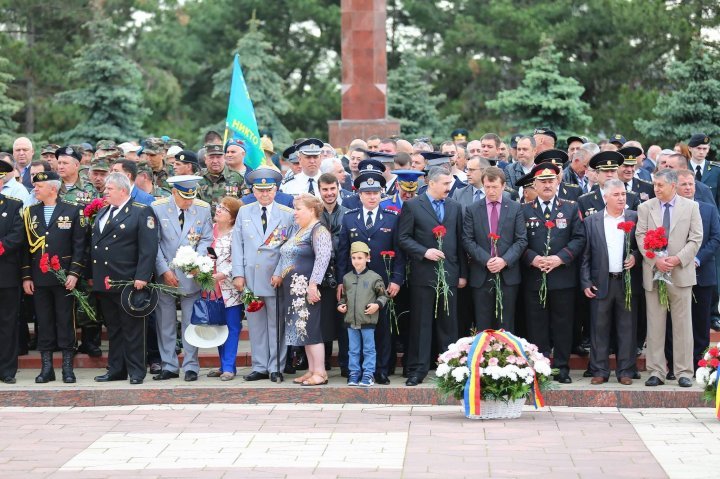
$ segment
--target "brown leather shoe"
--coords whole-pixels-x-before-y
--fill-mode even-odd
[[[607,378],[598,376],[594,376],[591,380],[590,383],[593,385],[599,385],[607,382],[608,380]]]
[[[633,381],[630,377],[623,377],[619,378],[618,382],[623,385],[630,385],[634,382]]]

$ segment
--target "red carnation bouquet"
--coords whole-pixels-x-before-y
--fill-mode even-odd
[[[696,381],[704,389],[704,400],[714,403],[716,410],[716,417],[720,418],[720,398],[718,395],[718,387],[720,383],[718,380],[718,369],[720,366],[720,343],[716,344],[711,344],[706,350],[702,358],[698,362],[698,368],[695,375]]]
[[[496,320],[499,316],[500,324],[503,324],[503,293],[501,285],[501,277],[500,272],[496,272],[493,280],[495,292],[495,314]],[[494,233],[490,233],[488,237],[491,243],[491,257],[497,257],[498,255],[497,243],[500,238],[500,236]]]
[[[547,274],[544,270],[542,273],[541,285],[539,291],[539,295],[540,303],[544,309],[546,305],[547,293]],[[551,231],[555,226],[555,222],[551,220],[546,220],[545,225],[547,232],[544,256],[548,256],[550,252],[551,236]]]
[[[647,230],[643,243],[643,246],[646,251],[645,256],[649,259],[654,259],[657,257],[664,257],[668,255],[666,250],[668,243],[665,228],[661,226],[653,230]],[[667,284],[672,284],[671,279],[671,272],[661,272],[654,266],[654,273],[653,280],[657,283],[659,300],[662,307],[669,311],[670,308],[667,290]]]
[[[438,304],[442,295],[445,314],[448,314],[449,307],[448,296],[451,294],[449,285],[447,281],[447,273],[444,267],[444,259],[439,259],[437,262],[436,272],[437,276],[435,287],[436,294],[435,311],[435,316],[437,317]],[[442,250],[443,239],[447,233],[446,227],[442,225],[439,225],[432,229],[432,232],[438,243],[438,249]]]
[[[392,269],[392,262],[395,255],[395,251],[389,250],[387,251],[381,251],[380,254],[383,260],[385,266],[386,272],[388,279],[388,288],[391,281]],[[394,299],[388,296],[389,300],[387,304],[389,317],[391,326],[391,332],[393,324],[395,326],[395,330],[399,335],[398,321],[396,312],[394,306],[395,306]]]
[[[623,261],[628,261],[632,255],[631,246],[631,233],[635,225],[635,223],[631,221],[625,221],[620,223],[619,223],[617,227],[624,232],[625,240],[625,249],[626,255]],[[626,310],[630,311],[631,309],[632,290],[631,283],[631,271],[627,268],[623,268],[623,276],[625,288],[625,304]]]
[[[245,312],[250,313],[259,311],[265,306],[265,302],[255,295],[253,291],[246,287],[243,291],[241,296],[241,300],[245,307]]]
[[[62,269],[59,258],[56,254],[50,257],[48,253],[43,253],[39,261],[39,269],[45,274],[51,271],[61,284],[65,286],[68,276],[68,275],[64,269]],[[84,312],[91,321],[96,322],[97,320],[96,313],[89,303],[87,295],[76,287],[69,291],[71,295],[75,298],[83,312]]]
[[[105,206],[105,200],[102,198],[95,198],[84,208],[83,215],[89,220],[91,225],[94,224],[95,219],[99,210]]]

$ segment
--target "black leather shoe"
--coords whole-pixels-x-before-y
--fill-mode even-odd
[[[295,374],[296,372],[296,370],[291,364],[287,364],[287,362],[283,370],[283,373],[288,374]]]
[[[389,380],[388,376],[382,373],[380,373],[375,375],[375,383],[378,384],[382,385],[386,385],[390,384],[390,380]]]
[[[564,384],[568,384],[572,383],[572,379],[569,377],[568,373],[562,372],[554,376],[554,380],[560,383]]]
[[[184,375],[184,381],[191,382],[191,381],[195,381],[199,378],[197,372],[193,371],[186,371]]]
[[[104,382],[117,381],[126,380],[128,376],[117,375],[108,372],[104,374],[99,376],[94,377],[94,381],[99,382]]]
[[[416,376],[409,376],[405,384],[407,385],[405,386],[416,386],[421,383],[422,383],[422,379],[421,379]]]
[[[675,375],[674,376],[674,372],[671,371],[666,374],[666,380],[675,380],[677,379]]]
[[[2,378],[2,382],[6,384],[15,384],[16,382],[16,378],[11,376],[7,376]]]
[[[656,376],[652,376],[645,382],[645,386],[652,387],[663,385],[664,385],[664,382],[657,377]]]
[[[141,378],[130,378],[130,379],[129,383],[132,385],[136,385],[143,384],[143,379]]]
[[[149,369],[150,374],[155,375],[161,373],[162,369],[160,364],[155,362],[150,364]]]
[[[296,370],[301,371],[308,370],[309,366],[307,358],[303,355],[297,362],[294,366]]]
[[[349,374],[349,372],[348,368],[341,368],[341,377],[348,378]]]
[[[642,376],[641,375],[638,371],[635,371],[633,375],[633,379],[640,380]]]
[[[583,372],[583,377],[588,378],[590,378],[594,376],[592,372],[591,372],[589,368]]]
[[[589,352],[581,347],[580,346],[576,346],[576,347],[572,349],[571,353],[581,357],[587,357],[589,354]]]
[[[179,378],[179,373],[166,370],[162,370],[158,375],[153,376],[153,380],[167,380],[172,379]]]
[[[270,378],[271,382],[273,382],[280,383],[284,381],[284,378],[282,373],[278,372],[274,372],[270,374]]]
[[[253,371],[249,374],[244,376],[243,379],[246,381],[255,381],[269,379],[269,375],[266,373],[262,373],[255,371]]]
[[[691,387],[692,385],[692,380],[686,377],[681,377],[678,381],[679,386],[684,388]]]
[[[102,350],[97,346],[93,344],[89,343],[83,343],[77,348],[77,352],[86,354],[91,357],[98,357],[102,356]]]

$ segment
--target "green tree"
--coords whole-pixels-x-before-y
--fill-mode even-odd
[[[13,81],[13,76],[7,72],[9,62],[5,57],[0,57],[0,149],[10,146],[16,134],[18,123],[12,120],[12,116],[21,109],[22,103],[7,96],[8,84]]]
[[[444,116],[440,114],[438,110],[445,100],[445,95],[434,93],[426,71],[419,67],[416,58],[409,54],[405,54],[399,66],[388,73],[388,112],[390,117],[400,121],[402,135],[407,138],[428,137],[437,139],[435,140],[448,138],[451,131],[456,125],[459,115],[455,114]]]
[[[57,139],[66,142],[96,141],[100,139],[112,139],[118,141],[137,139],[142,135],[142,125],[144,117],[150,112],[143,107],[142,78],[137,65],[128,58],[117,41],[118,31],[109,19],[97,19],[86,24],[92,39],[91,43],[81,48],[70,72],[70,77],[78,87],[55,95],[57,100],[64,103],[78,105],[86,113],[74,128],[56,135]]]
[[[536,57],[523,63],[525,75],[518,89],[500,91],[496,99],[487,102],[487,107],[500,115],[507,117],[512,125],[518,130],[527,131],[539,126],[548,126],[554,129],[564,131],[583,131],[593,119],[585,113],[589,108],[588,104],[581,100],[584,89],[577,80],[562,75],[559,70],[559,65],[563,58],[563,54],[557,51],[553,45],[548,44],[542,48]]]
[[[252,101],[259,130],[267,129],[272,132],[274,141],[281,145],[291,144],[292,139],[291,135],[279,116],[286,114],[292,108],[286,97],[285,82],[275,70],[281,59],[271,52],[271,44],[265,38],[264,34],[259,28],[259,22],[254,16],[248,23],[249,29],[239,40],[233,55],[238,52],[249,95]],[[233,66],[231,61],[229,66],[213,75],[214,88],[212,96],[227,101],[230,91]]]
[[[639,130],[652,139],[670,141],[685,140],[695,133],[702,132],[711,136],[720,135],[720,56],[709,47],[698,41],[692,45],[690,58],[685,61],[675,61],[668,65],[666,75],[669,82],[668,90],[659,96],[652,112],[654,119],[638,119],[635,124]]]

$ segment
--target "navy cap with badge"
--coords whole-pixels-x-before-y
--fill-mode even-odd
[[[393,163],[395,158],[395,154],[386,153],[377,151],[363,150],[365,154],[366,154],[368,158],[377,160],[383,163]]]
[[[297,145],[291,145],[291,146],[285,149],[282,153],[282,157],[284,158],[291,163],[298,163],[299,159],[297,151]]]
[[[358,192],[379,192],[383,191],[386,185],[386,180],[382,174],[374,170],[366,170],[361,172],[355,179],[353,183],[355,188]]]
[[[427,162],[427,168],[438,166],[450,165],[451,159],[454,153],[446,153],[436,152],[420,152],[420,154]]]
[[[13,166],[9,163],[5,161],[0,161],[0,178],[3,178],[6,174],[11,172],[14,170]]]
[[[519,140],[524,136],[520,134],[516,134],[511,137],[510,144],[510,148],[513,149],[517,148],[517,144]]]
[[[710,138],[706,134],[702,133],[697,133],[692,135],[692,136],[688,142],[688,147],[696,147],[702,145],[706,145],[710,143]]]
[[[254,188],[261,189],[270,189],[275,186],[279,186],[281,183],[283,178],[281,173],[274,168],[265,166],[261,166],[248,173],[245,178],[246,182],[250,184]]]
[[[629,146],[627,147],[620,148],[617,152],[621,154],[624,158],[623,165],[633,166],[637,164],[638,159],[644,152],[638,147]]]
[[[613,134],[609,140],[608,139],[609,143],[616,144],[620,146],[621,146],[627,142],[627,141],[624,136],[618,133],[615,134]]]
[[[79,162],[82,158],[82,154],[76,149],[70,146],[58,148],[55,152],[55,156],[58,160],[60,156],[67,156],[71,157],[75,159]]]
[[[534,130],[533,134],[536,135],[543,135],[551,137],[555,141],[557,141],[557,135],[554,131],[547,127],[539,127]]]
[[[533,171],[531,170],[530,172],[516,180],[515,185],[516,188],[534,188],[534,180]]]
[[[58,173],[53,171],[49,171],[47,172],[43,171],[35,174],[32,178],[32,183],[35,183],[47,181],[60,181],[60,177]]]
[[[549,162],[544,163],[536,164],[533,168],[530,173],[533,179],[552,179],[557,177],[561,170],[557,164]]]
[[[599,171],[611,171],[616,170],[625,161],[625,157],[618,151],[601,151],[594,155],[589,161],[589,167]]]
[[[393,172],[397,177],[397,181],[398,187],[404,191],[411,193],[417,191],[419,184],[419,178],[425,174],[421,171],[415,170],[394,170]]]
[[[199,161],[194,151],[188,150],[182,150],[174,156],[176,161],[184,163],[193,164],[199,168]]]
[[[451,139],[454,141],[467,141],[469,134],[468,130],[464,128],[457,128],[451,132]]]
[[[196,198],[198,190],[198,184],[202,177],[194,175],[177,175],[179,176],[174,176],[167,179],[167,183],[175,189],[182,198],[188,199],[192,199]]]
[[[358,169],[360,173],[367,172],[375,172],[381,174],[385,171],[384,165],[379,161],[375,159],[370,158],[360,161],[358,164]]]
[[[297,152],[306,156],[320,156],[324,143],[320,140],[316,138],[309,138],[302,142],[297,145]]]
[[[552,163],[561,167],[567,162],[569,158],[568,154],[564,151],[557,149],[545,150],[547,151],[542,152],[535,156],[534,161],[535,164],[548,163],[546,162]]]

